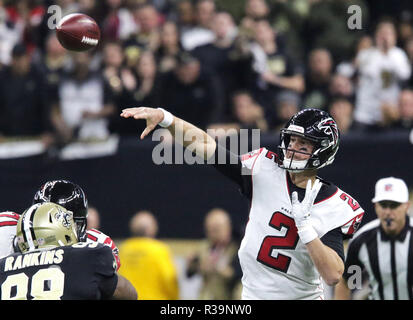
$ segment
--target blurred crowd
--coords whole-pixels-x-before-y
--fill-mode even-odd
[[[413,16],[409,1],[329,0],[245,0],[239,1],[209,0],[13,0],[0,0],[0,140],[37,137],[47,146],[61,146],[76,140],[103,140],[113,133],[121,135],[136,135],[146,124],[118,117],[123,108],[135,106],[161,106],[178,116],[202,128],[259,128],[263,132],[277,132],[294,113],[303,108],[319,108],[329,111],[336,120],[343,135],[349,132],[388,131],[413,128]],[[58,41],[54,30],[49,29],[48,21],[52,13],[47,9],[52,5],[59,5],[63,16],[76,12],[88,14],[96,20],[101,30],[101,41],[95,50],[76,53],[65,50]],[[348,22],[351,15],[347,9],[356,4],[361,11],[361,28],[350,28]]]

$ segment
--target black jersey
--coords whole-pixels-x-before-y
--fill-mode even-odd
[[[79,299],[86,300],[98,300],[112,297],[117,285],[116,261],[109,247],[98,243],[85,243],[81,242],[71,246],[57,247],[46,250],[36,250],[22,254],[16,253],[0,259],[0,294],[1,300],[18,299],[71,300]]]

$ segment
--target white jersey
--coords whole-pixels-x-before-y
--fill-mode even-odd
[[[19,215],[13,212],[8,211],[6,212],[0,212],[0,259],[13,253],[14,253],[13,241],[17,231],[17,226]],[[101,243],[110,247],[114,254],[117,264],[117,270],[120,268],[119,251],[113,240],[108,236],[101,232],[95,229],[91,229],[86,231],[86,242],[91,243],[96,242]]]
[[[19,215],[10,211],[0,212],[0,259],[14,252],[13,245],[13,241],[16,234],[16,228],[19,217]]]
[[[287,171],[279,167],[275,161],[276,155],[264,147],[241,157],[242,166],[252,170],[252,197],[249,217],[244,236],[239,249],[239,258],[243,273],[242,282],[243,286],[242,299],[290,300],[305,299],[323,299],[323,288],[321,279],[305,245],[300,241],[291,211],[292,207],[288,182]],[[352,234],[359,224],[364,213],[363,209],[349,195],[333,185],[335,192],[328,197],[320,200],[318,196],[312,209],[311,216],[313,226],[320,238],[330,231],[339,228],[343,234]]]

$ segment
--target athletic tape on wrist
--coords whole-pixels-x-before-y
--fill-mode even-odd
[[[304,244],[306,244],[311,241],[318,237],[318,235],[317,233],[312,226],[308,226],[305,228],[297,231],[301,240]]]
[[[173,120],[173,115],[169,112],[165,110],[162,108],[156,108],[160,110],[161,110],[164,116],[163,120],[159,123],[160,126],[165,128],[168,127],[172,124]]]

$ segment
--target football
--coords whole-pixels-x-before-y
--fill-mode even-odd
[[[75,51],[85,51],[94,48],[98,45],[100,38],[100,30],[95,20],[87,15],[79,13],[75,13],[64,16],[56,26],[56,31],[57,37],[62,46],[68,50]]]

